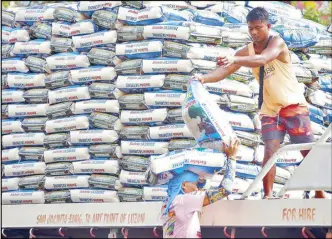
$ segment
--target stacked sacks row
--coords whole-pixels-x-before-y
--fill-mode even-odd
[[[120,201],[142,199],[142,187],[147,184],[143,179],[143,173],[149,161],[147,155],[156,154],[163,154],[176,149],[190,148],[196,144],[183,123],[180,108],[188,81],[191,74],[208,72],[216,67],[214,60],[217,55],[234,54],[233,48],[240,46],[250,41],[245,24],[240,24],[243,20],[237,22],[238,15],[225,3],[198,6],[196,1],[189,4],[185,2],[171,3],[115,1],[104,3],[74,3],[63,8],[62,4],[50,4],[34,9],[22,9],[16,12],[16,21],[11,21],[13,14],[7,12],[3,13],[6,25],[13,28],[17,23],[32,26],[20,28],[29,30],[29,39],[25,31],[23,38],[16,30],[2,29],[8,35],[6,44],[2,48],[3,56],[14,57],[3,61],[2,71],[9,74],[3,76],[3,87],[24,89],[3,92],[3,102],[27,103],[32,105],[17,106],[10,104],[3,107],[3,116],[13,117],[30,115],[47,117],[47,119],[24,119],[26,125],[32,124],[29,130],[45,124],[46,141],[54,143],[58,147],[80,146],[90,140],[95,140],[108,145],[96,145],[94,150],[101,152],[102,158],[119,158],[121,187],[134,187],[121,190]],[[252,123],[251,119],[257,119],[257,115],[246,115],[257,111],[257,84],[252,78],[250,70],[245,69],[232,75],[229,80],[206,86],[223,109],[229,110],[230,120],[242,140],[249,139],[247,145],[254,148],[242,146],[240,160],[253,162],[256,157],[255,148],[260,141],[258,136],[251,133],[260,126]],[[75,130],[95,129],[103,129],[104,135],[91,135],[80,138],[81,133],[71,133]],[[7,132],[20,133],[11,131],[12,124],[24,124],[17,121],[8,123]],[[119,147],[113,144],[116,140],[115,132],[120,137]],[[129,175],[137,175],[138,179],[128,181]],[[101,181],[108,182],[109,178],[99,177]],[[89,154],[94,160],[97,156],[92,154],[89,148]],[[245,6],[235,6],[239,9],[249,9]],[[63,130],[71,131],[69,135],[62,133]],[[24,76],[15,73],[19,69]],[[35,38],[41,38],[46,40],[29,40]],[[16,43],[17,36],[22,38]],[[41,104],[48,104],[47,109]],[[114,130],[111,135],[107,130]]]

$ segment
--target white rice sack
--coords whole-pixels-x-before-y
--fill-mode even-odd
[[[70,198],[73,203],[116,203],[120,202],[118,198],[117,193],[118,192],[110,190],[90,189],[73,189],[71,190],[70,191]]]
[[[304,62],[304,64],[308,64],[309,66],[320,72],[324,72],[331,73],[332,71],[332,58],[315,58],[311,57],[310,59]]]
[[[232,185],[232,193],[235,193],[242,194],[247,190],[250,185],[250,182],[244,179],[236,177]],[[210,188],[217,188],[220,186],[221,182],[224,177],[224,175],[213,175],[213,177],[211,180],[210,184]],[[255,193],[260,190],[255,189]],[[219,177],[216,177],[217,176]]]
[[[189,60],[174,59],[170,58],[168,59],[164,59],[159,59],[143,60],[142,66],[142,70],[145,74],[152,73],[190,73],[193,69],[193,65],[191,61]]]
[[[124,156],[119,162],[122,169],[129,171],[144,172],[146,172],[148,169],[150,165],[150,160],[148,157],[136,156]]]
[[[135,185],[145,185],[147,184],[146,179],[146,173],[144,172],[133,172],[129,171],[121,170],[119,177],[119,179],[120,183],[126,186]]]
[[[186,149],[198,147],[198,146],[195,140],[193,139],[173,139],[169,141],[169,148],[168,146],[169,151],[177,150],[181,150]]]
[[[25,73],[9,73],[7,76],[7,82],[9,87],[16,88],[28,88],[45,87],[45,83],[46,75],[42,73],[41,74],[31,73],[23,74]]]
[[[242,145],[245,145],[254,148],[256,147],[262,142],[261,137],[259,134],[255,133],[248,132],[242,131],[236,131],[236,133]]]
[[[76,101],[81,100],[90,99],[89,88],[86,86],[68,86],[70,87],[66,87],[53,90],[49,90],[48,95],[49,103],[52,104],[70,101]]]
[[[121,63],[122,62],[121,59],[116,56],[115,52],[108,50],[97,48],[92,48],[87,54],[88,57],[91,64],[94,65],[102,65],[115,66]]]
[[[193,8],[190,3],[189,3],[185,1],[144,1],[144,6],[147,7],[160,6],[164,6],[172,9],[181,10],[191,8]]]
[[[309,84],[312,83],[315,78],[318,78],[318,73],[316,70],[307,68],[302,65],[298,64],[293,64],[292,66],[293,69],[297,79],[299,83],[305,83]]]
[[[87,12],[94,11],[106,8],[110,8],[109,9],[117,7],[122,5],[121,1],[79,1],[78,6],[78,10],[82,12]]]
[[[53,16],[54,14],[54,19],[57,21],[76,22],[81,21],[85,19],[84,15],[78,12],[77,9],[77,3],[72,3],[74,4],[70,4],[61,6],[57,6],[54,11]]]
[[[255,128],[253,122],[250,117],[246,114],[230,112],[226,112],[226,114],[230,124],[234,130],[247,131],[251,132],[255,130]]]
[[[195,70],[195,72],[204,73],[208,73],[216,69],[217,67],[217,63],[215,61],[201,60],[193,60],[195,59],[191,60],[193,66]]]
[[[2,150],[1,159],[2,164],[10,163],[15,162],[16,162],[20,161],[19,148],[12,148],[10,149],[6,149]]]
[[[24,60],[21,60],[21,58],[11,58],[7,59],[2,59],[2,62],[1,71],[5,73],[10,72],[20,72],[25,73],[29,71],[28,67],[26,65]]]
[[[13,49],[13,53],[17,55],[34,54],[51,54],[51,50],[50,41],[48,41],[37,39],[38,40],[33,40],[26,42],[16,42]]]
[[[20,182],[20,177],[16,177],[12,178],[2,178],[2,182],[1,189],[2,187],[2,192],[18,190],[19,189],[18,184],[19,180]]]
[[[257,102],[255,98],[251,98],[234,95],[229,95],[230,103],[230,109],[237,112],[255,112],[258,110],[258,106]]]
[[[91,82],[98,81],[112,81],[117,76],[115,71],[113,67],[90,67],[90,68],[71,70],[70,71],[70,81],[74,83],[74,84]]]
[[[276,169],[276,175],[275,182],[277,183],[284,184],[289,180],[291,176],[291,172],[290,171],[283,168],[277,166]]]
[[[255,158],[255,150],[253,148],[245,146],[246,145],[240,145],[239,148],[238,153],[236,155],[237,162],[242,163],[250,163],[254,162]]]
[[[120,137],[122,140],[139,139],[150,139],[149,130],[149,126],[125,126],[120,132]]]
[[[322,110],[317,107],[314,106],[310,104],[307,104],[307,105],[309,109],[310,120],[322,125],[324,125],[324,114]]]
[[[311,125],[312,133],[315,135],[323,135],[326,129],[325,127],[315,122],[311,121]]]
[[[140,93],[145,91],[156,90],[160,89],[160,88],[164,85],[165,75],[146,75],[138,76],[135,75],[131,76],[118,76],[115,85],[117,88],[127,93]]]
[[[122,110],[147,110],[148,108],[145,103],[144,98],[144,94],[128,94],[122,96],[118,99],[121,111]]]
[[[45,162],[36,162],[34,163],[24,163],[16,164],[4,165],[4,176],[8,177],[19,176],[36,175],[40,174],[44,174],[44,173],[46,166]]]
[[[227,159],[225,155],[217,150],[211,149],[199,148],[195,148],[191,150],[187,150],[191,153],[185,156],[187,157],[184,161],[186,170],[193,172],[203,177],[207,177],[217,171],[220,171],[225,165]]]
[[[252,79],[254,80],[251,80],[248,84],[249,87],[252,91],[254,95],[258,95],[259,93],[259,84],[256,79]]]
[[[212,148],[222,150],[221,144],[221,140],[228,145],[231,139],[236,136],[235,132],[233,131],[226,113],[220,109],[216,102],[212,100],[208,92],[201,83],[194,79],[190,82],[185,101],[182,107],[182,114],[184,121],[193,135],[196,140],[201,147]]]
[[[48,105],[49,104],[11,104],[9,105],[8,106],[8,117],[12,118],[21,117],[31,117],[42,116],[46,116],[46,112]]]
[[[330,109],[332,109],[332,94],[330,94],[326,92],[320,91],[322,90],[318,90],[313,92],[308,96],[308,98],[310,102],[311,103],[318,106]]]
[[[235,52],[236,51],[231,48],[225,47],[191,47],[187,53],[187,58],[192,59],[199,59],[203,60],[216,61],[216,58],[222,56],[230,56],[234,55]]]
[[[186,125],[184,124],[172,124],[174,125],[169,125],[150,127],[149,130],[149,134],[151,139],[163,139],[182,138],[191,138],[193,137],[190,131]]]
[[[27,103],[47,103],[48,101],[48,89],[43,88],[41,89],[34,89],[26,90],[23,95],[24,98]]]
[[[2,125],[1,130],[2,134],[20,133],[24,133],[24,129],[22,128],[22,124],[21,120],[3,120],[1,121]]]
[[[6,44],[10,43],[21,42],[25,42],[30,40],[29,32],[25,29],[16,28],[12,28],[4,26],[3,26],[1,30],[2,37],[1,41]]]
[[[274,31],[278,32],[285,42],[289,48],[307,48],[312,46],[318,43],[318,38],[316,33],[310,29],[305,27],[299,26],[292,26],[281,24],[274,24],[273,29]]]
[[[20,103],[25,101],[24,96],[23,98],[24,91],[20,90],[9,89],[7,90],[2,90],[1,93],[1,99],[3,103]]]
[[[117,41],[121,42],[136,41],[140,41],[145,39],[143,35],[144,29],[145,26],[121,26],[117,31]]]
[[[71,38],[55,37],[55,36],[51,38],[51,48],[54,53],[63,53],[76,51],[74,48],[73,43]]]
[[[260,172],[261,168],[260,166],[249,164],[245,164],[237,163],[236,166],[236,176],[241,178],[250,179],[255,179],[259,172]]]
[[[119,113],[119,105],[118,100],[90,100],[86,101],[83,101],[77,102],[72,105],[72,110],[73,114],[80,114],[96,112],[115,113]]]
[[[156,107],[181,107],[183,104],[186,94],[181,92],[171,91],[160,91],[158,92],[145,92],[144,95],[144,99],[147,106]]]
[[[50,190],[59,190],[66,189],[83,188],[87,188],[89,187],[88,180],[90,176],[86,175],[71,175],[69,176],[53,176],[45,177],[45,181],[44,185],[45,189]]]
[[[193,21],[199,23],[206,24],[204,25],[219,26],[223,26],[224,24],[223,19],[217,14],[211,11],[205,10],[200,10],[192,11],[188,10],[194,13],[194,17]],[[187,9],[183,11],[188,11]]]
[[[87,147],[78,147],[74,148],[70,148],[56,149],[45,150],[44,153],[44,161],[47,163],[63,162],[67,162],[85,160],[89,160],[90,156],[89,151]]]
[[[70,142],[73,144],[87,144],[106,143],[112,143],[118,140],[118,134],[113,130],[87,130],[85,131],[71,131],[70,134]]]
[[[120,200],[120,202],[142,202],[143,200],[143,190],[139,188],[133,187],[120,187],[118,190],[118,196]]]
[[[67,132],[67,131],[78,130],[88,129],[89,127],[89,120],[87,116],[78,116],[76,117],[72,117],[59,119],[49,120],[46,123],[45,128],[45,132],[48,133]]]
[[[53,15],[55,8],[49,7],[43,7],[39,6],[38,8],[18,8],[15,17],[15,21],[18,22],[30,22],[54,20],[54,16]]]
[[[291,166],[298,165],[302,162],[303,158],[302,153],[301,155],[300,151],[289,151],[281,153],[277,156],[278,158],[276,162],[276,165],[280,167],[286,167]],[[264,153],[264,145],[259,145],[256,150],[255,157],[255,162],[261,165],[262,163],[263,165]]]
[[[286,191],[284,195],[283,194],[283,198],[292,199],[304,199],[304,191],[300,190],[293,190],[291,191]],[[276,183],[274,183],[273,186],[273,195],[276,196],[277,196],[280,191],[284,186],[284,185]]]
[[[108,44],[115,43],[117,39],[117,35],[116,31],[112,30],[110,31],[101,31],[96,33],[88,34],[90,35],[78,36],[74,36],[72,37],[74,45],[75,48],[79,50],[79,49],[90,48],[94,46],[104,45]]]
[[[111,99],[119,99],[120,97],[125,95],[125,93],[115,87],[115,85],[110,83],[99,83],[95,82],[90,85],[89,86],[89,90],[91,98],[100,99],[106,99],[104,98]]]
[[[251,68],[245,67],[241,67],[241,68],[229,76],[228,75],[228,79],[229,79],[241,82],[247,84],[253,80],[254,80],[258,83],[255,79],[252,73],[252,72]]]
[[[149,155],[164,154],[168,152],[168,142],[164,142],[144,141],[126,141],[122,140],[121,143],[121,154],[124,155]]]
[[[117,56],[124,60],[127,59],[139,59],[150,58],[161,57],[163,48],[163,44],[162,41],[158,40],[152,40],[150,41],[134,42],[128,43],[116,44],[115,52]]]
[[[223,40],[223,37],[221,29],[216,27],[204,25],[191,25],[190,28],[190,33],[189,42],[206,43],[217,45],[221,44]]]
[[[71,69],[83,67],[89,67],[90,63],[88,57],[85,55],[80,55],[76,53],[60,53],[53,55],[46,58],[47,63],[50,69],[52,70]]]
[[[63,22],[59,21],[61,22],[52,22],[52,34],[55,35],[69,37],[71,36],[71,24],[67,22]]]
[[[70,36],[81,35],[93,33],[97,31],[97,27],[96,26],[92,20],[84,20],[79,22],[78,22],[71,25],[70,32]]]
[[[175,21],[192,21],[192,20],[194,16],[191,12],[182,11],[173,9],[165,6],[162,6],[162,11],[166,22]]]
[[[171,171],[177,173],[181,173],[185,170],[191,171],[199,175],[204,177],[217,171],[221,170],[224,166],[226,161],[226,157],[224,154],[212,149],[196,148],[180,151],[174,151],[168,154],[155,157],[151,157],[151,162],[150,166],[151,170],[154,174],[159,174],[163,172]]]
[[[167,116],[167,111],[166,107],[161,109],[154,109],[138,111],[124,110],[121,111],[121,115],[120,118],[121,122],[125,125],[141,125],[152,124],[150,125],[157,124],[161,124],[166,120]]]
[[[14,57],[14,53],[13,55],[12,50],[14,46],[10,44],[2,44],[1,49],[2,57],[3,61],[4,59]]]
[[[228,22],[237,24],[238,23],[247,23],[246,18],[249,12],[249,9],[243,6],[236,5],[231,6],[231,4],[225,4],[224,2],[224,8],[222,11],[222,13],[226,21]],[[231,7],[226,7],[226,5],[228,5]]]
[[[152,7],[139,10],[127,8],[128,7],[119,7],[118,12],[118,16],[117,18],[119,21],[128,25],[149,25],[164,21],[163,20],[163,15],[162,8],[160,7]]]
[[[143,36],[145,39],[149,38],[170,39],[183,40],[187,41],[189,39],[190,33],[190,28],[188,27],[179,26],[167,25],[151,25],[147,26],[144,26]]]
[[[264,2],[252,1],[248,1],[247,4],[248,7],[253,8],[260,7],[264,7],[270,14],[274,15],[283,16],[289,18],[290,16],[294,19],[296,19],[301,20],[303,16],[301,10],[289,4],[282,2],[275,1],[271,2]]]
[[[109,129],[113,130],[120,131],[123,127],[119,118],[115,116],[109,114],[97,112],[94,112],[90,114],[89,119],[90,122],[92,127],[105,129]]]
[[[208,91],[219,94],[223,94],[223,93],[227,94],[231,94],[236,95],[247,97],[251,97],[253,96],[253,92],[252,91],[247,84],[245,84],[240,82],[227,79],[225,79],[225,80],[214,83],[208,83],[204,84],[204,85]]]
[[[167,191],[167,187],[156,186],[154,187],[145,187],[147,186],[143,187],[143,199],[146,201],[164,201],[168,196]]]
[[[17,205],[26,204],[44,204],[45,201],[44,196],[45,195],[44,191],[31,191],[33,192],[27,191],[18,191],[16,192],[6,192],[2,193],[2,204],[5,205],[12,205],[19,204]]]
[[[162,173],[171,171],[176,173],[180,173],[184,172],[185,168],[185,160],[189,158],[188,154],[190,154],[190,151],[186,150],[182,150],[184,151],[173,151],[166,154],[150,158],[150,168],[151,172],[157,175],[159,175]]]
[[[76,174],[88,174],[92,173],[105,174],[114,174],[114,175],[118,174],[120,170],[118,160],[86,160],[88,161],[73,162],[73,173]]]

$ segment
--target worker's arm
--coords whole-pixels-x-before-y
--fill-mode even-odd
[[[218,189],[214,189],[210,190],[207,191],[206,196],[204,200],[203,206],[205,206],[209,204],[222,199],[230,194],[231,194],[234,180],[235,179],[236,163],[236,156],[238,149],[240,145],[240,142],[237,138],[236,140],[232,140],[229,147],[224,146],[224,151],[228,158],[226,164],[225,174],[223,179]]]
[[[264,49],[260,55],[252,55],[228,57],[222,57],[221,60],[221,65],[224,65],[225,67],[229,67],[233,65],[238,66],[250,67],[254,68],[263,66],[275,59],[279,56],[283,49],[285,43],[284,42],[281,37],[276,36],[272,38],[266,49]]]
[[[224,79],[228,76],[232,74],[238,70],[241,66],[236,64],[230,64],[232,65],[218,67],[217,69],[205,75],[199,76],[198,78],[201,82],[202,83],[210,83],[217,82]],[[248,55],[248,48],[246,45],[245,47],[240,49],[236,52],[235,56],[244,56]],[[219,56],[217,60],[218,66],[220,62],[220,60]]]

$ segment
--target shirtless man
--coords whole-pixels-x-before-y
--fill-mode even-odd
[[[264,72],[261,73],[264,79],[260,85],[259,106],[260,110],[260,117],[262,125],[262,135],[265,146],[265,151],[263,165],[265,165],[272,156],[280,147],[286,132],[290,135],[291,142],[296,144],[301,143],[309,143],[313,141],[309,112],[305,98],[301,87],[297,80],[292,68],[292,64],[289,50],[283,39],[279,36],[271,36],[269,32],[271,26],[268,22],[268,13],[264,8],[258,7],[251,10],[247,16],[247,21],[249,33],[253,41],[239,50],[234,56],[218,57],[217,62],[219,68],[209,74],[198,77],[202,83],[216,82],[222,80],[231,74],[235,72],[242,66],[247,67],[251,67],[253,74],[258,82],[260,82],[260,67],[264,66]],[[264,198],[271,198],[276,172],[276,166],[274,166],[263,179],[264,193]],[[316,191],[315,198],[324,198],[324,191]],[[309,151],[301,151],[302,155],[305,157]]]

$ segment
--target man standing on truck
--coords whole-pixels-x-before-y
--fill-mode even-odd
[[[260,117],[262,125],[261,131],[265,147],[263,166],[265,165],[272,156],[280,147],[286,132],[290,135],[291,142],[296,144],[303,143],[309,143],[313,141],[313,137],[312,133],[308,107],[301,86],[298,82],[292,68],[291,56],[288,47],[280,36],[271,36],[269,32],[271,26],[268,22],[269,16],[267,11],[264,8],[258,7],[251,10],[247,16],[247,21],[249,33],[253,41],[246,46],[238,50],[234,56],[217,57],[217,63],[219,68],[209,74],[197,77],[203,83],[210,83],[222,80],[236,71],[242,66],[252,68],[253,75],[260,84],[259,99]],[[276,172],[275,164],[263,179],[264,193],[264,199],[269,199],[272,195],[272,190]],[[324,191],[316,191],[315,198],[324,198]],[[301,151],[302,155],[305,157],[309,151]]]

